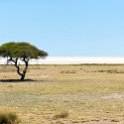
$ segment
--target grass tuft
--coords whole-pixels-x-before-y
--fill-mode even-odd
[[[10,113],[6,112],[1,112],[0,115],[0,124],[15,124],[19,123],[19,121],[18,117],[15,113],[11,113],[10,111]]]
[[[64,111],[60,113],[59,113],[54,116],[55,119],[62,118],[67,118],[69,115],[68,111]]]

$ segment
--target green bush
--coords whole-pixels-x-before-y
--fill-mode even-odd
[[[0,113],[0,124],[15,124],[19,123],[19,121],[18,116],[14,113],[9,113],[5,112],[3,113],[4,112]]]

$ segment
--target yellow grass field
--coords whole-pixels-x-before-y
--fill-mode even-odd
[[[88,122],[103,122],[110,122],[114,124],[119,124],[123,123],[124,119],[124,65],[40,65],[42,66],[36,65],[38,66],[29,66],[28,73],[27,71],[26,79],[33,79],[28,81],[22,82],[14,81],[8,81],[11,79],[16,79],[20,78],[16,72],[15,67],[11,66],[0,66],[0,111],[8,111],[15,112],[19,117],[21,121],[20,124],[80,124]]]

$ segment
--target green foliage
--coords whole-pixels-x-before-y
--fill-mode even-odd
[[[6,113],[0,113],[0,124],[15,124],[19,123],[19,121],[18,116],[14,113],[10,113],[4,112]]]
[[[10,43],[6,43],[0,46],[0,55],[4,57],[10,56],[13,57],[29,57],[31,58],[44,57],[48,55],[45,51],[41,50],[40,50],[34,46],[28,43],[24,42],[8,42]]]

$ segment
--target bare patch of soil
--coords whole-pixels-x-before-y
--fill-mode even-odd
[[[100,97],[103,99],[113,99],[111,98],[119,100],[124,100],[124,94],[123,94],[116,93],[112,94]]]
[[[118,122],[108,122],[104,121],[101,121],[97,122],[85,122],[81,124],[122,124],[124,123]]]

